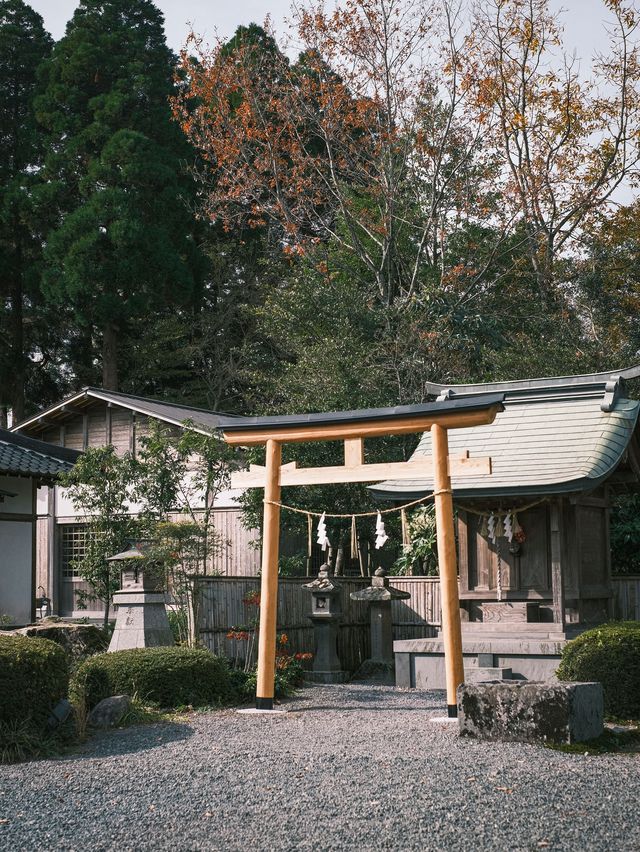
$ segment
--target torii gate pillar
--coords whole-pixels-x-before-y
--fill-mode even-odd
[[[280,475],[282,448],[278,441],[269,438],[266,443],[266,471],[262,557],[261,568],[260,629],[259,631],[256,709],[267,710],[273,709],[275,673],[275,662],[278,584],[278,566],[280,519]]]
[[[447,701],[448,717],[457,717],[457,688],[464,680],[459,594],[457,576],[457,561],[453,515],[453,506],[451,484],[448,468],[448,431],[440,425],[434,424],[431,428],[434,474],[434,499],[436,523],[438,560],[440,577],[442,620],[442,632],[444,640]]]

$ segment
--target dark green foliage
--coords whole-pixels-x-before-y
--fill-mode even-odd
[[[68,669],[67,658],[62,648],[52,641],[11,635],[0,635],[0,723],[28,723],[33,732],[40,733],[44,730],[51,711],[61,698],[66,697],[68,685]]]
[[[305,671],[301,663],[292,657],[281,658],[277,659],[274,684],[276,698],[291,697],[304,682]],[[257,680],[257,672],[256,668],[248,672],[233,668],[229,671],[238,702],[254,700],[256,694]]]
[[[607,715],[624,719],[640,719],[640,622],[613,622],[587,631],[566,645],[557,674],[559,680],[574,681],[597,681],[603,684],[605,709]]]
[[[612,508],[610,522],[610,533],[612,560],[612,572],[616,575],[636,574],[640,573],[640,495],[636,494],[619,496]]]
[[[80,703],[84,701],[88,710],[93,707],[101,700],[112,695],[127,694],[140,700],[165,708],[174,708],[182,706],[206,706],[228,702],[234,698],[227,661],[205,650],[180,647],[160,647],[127,650],[98,655],[89,659],[79,667],[73,676],[70,689],[72,701]]]
[[[70,472],[61,477],[60,482],[66,489],[76,511],[86,522],[87,546],[82,559],[76,564],[80,575],[90,586],[90,591],[78,597],[78,605],[83,608],[97,600],[105,603],[104,628],[106,632],[109,618],[111,596],[120,586],[120,567],[107,561],[108,557],[124,550],[129,540],[142,537],[139,523],[129,510],[132,501],[131,488],[137,463],[129,454],[119,457],[110,445],[105,447],[93,447],[86,450]]]
[[[33,99],[36,89],[36,70],[51,48],[51,38],[45,30],[41,16],[20,0],[0,0],[0,408],[13,408],[14,422],[24,417],[25,383],[38,369],[27,357],[36,339],[41,349],[45,349],[46,323],[41,326],[42,316],[38,290],[38,281],[42,242],[34,218],[34,191],[38,181],[37,172],[44,156],[44,137],[34,118]]]
[[[173,91],[174,58],[165,42],[162,14],[150,0],[82,0],[41,74],[45,93],[37,100],[37,116],[48,132],[49,147],[44,168],[61,221],[47,239],[45,291],[51,302],[68,312],[70,346],[79,335],[89,342],[89,346],[70,348],[69,357],[78,377],[96,361],[95,340],[100,342],[104,386],[115,390],[120,382],[119,368],[127,363],[127,353],[153,320],[196,297],[205,263],[194,238],[195,221],[187,206],[192,184],[184,172],[184,161],[190,157],[188,146],[170,116],[169,97]]]

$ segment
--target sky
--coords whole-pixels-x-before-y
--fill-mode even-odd
[[[191,23],[197,33],[204,36],[206,41],[212,41],[216,32],[224,39],[230,37],[238,25],[253,22],[262,23],[269,13],[278,31],[283,31],[285,18],[289,11],[291,0],[186,0],[156,0],[156,4],[164,14],[168,45],[177,52],[183,44]],[[602,24],[606,14],[602,0],[551,0],[552,9],[566,9],[563,19],[565,26],[565,45],[586,61],[583,67],[587,67],[589,59],[595,50],[604,48]],[[27,0],[32,7],[42,15],[46,27],[56,40],[64,34],[65,26],[77,5],[77,0]]]

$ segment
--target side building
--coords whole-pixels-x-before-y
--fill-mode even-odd
[[[88,387],[16,425],[12,431],[61,447],[78,451],[112,444],[118,453],[135,452],[139,449],[141,437],[148,433],[151,421],[158,421],[177,434],[183,429],[189,428],[206,435],[214,434],[220,418],[216,412],[91,387]],[[86,539],[85,526],[62,488],[46,486],[38,488],[36,511],[37,515],[35,543],[36,563],[35,585],[43,589],[51,600],[53,612],[66,617],[98,616],[99,611],[78,610],[77,605],[77,592],[88,588],[73,565],[83,555]],[[243,526],[238,499],[241,491],[226,490],[217,493],[214,504],[213,522],[224,543],[223,547],[212,556],[208,572],[225,575],[255,576],[259,571],[260,553],[254,543],[260,533]]]
[[[47,484],[52,483],[59,474],[70,470],[80,454],[73,450],[54,446],[0,429],[0,626],[14,627],[34,621],[39,581],[37,571],[37,501],[39,491],[47,491]]]

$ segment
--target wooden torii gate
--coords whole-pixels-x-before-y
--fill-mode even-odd
[[[264,487],[264,512],[256,710],[273,710],[274,692],[281,486],[348,483],[420,478],[433,474],[438,557],[441,590],[448,715],[457,716],[456,690],[464,678],[451,481],[450,476],[491,474],[491,459],[448,456],[448,429],[490,424],[503,408],[501,394],[484,394],[470,399],[448,400],[415,406],[275,417],[222,417],[220,424],[226,443],[238,446],[266,445],[266,467],[251,466],[249,470],[232,474],[232,488]],[[364,464],[364,441],[368,438],[415,433],[431,430],[433,455],[417,461],[380,464]],[[344,466],[298,469],[295,463],[282,466],[282,444],[307,441],[344,441]]]

